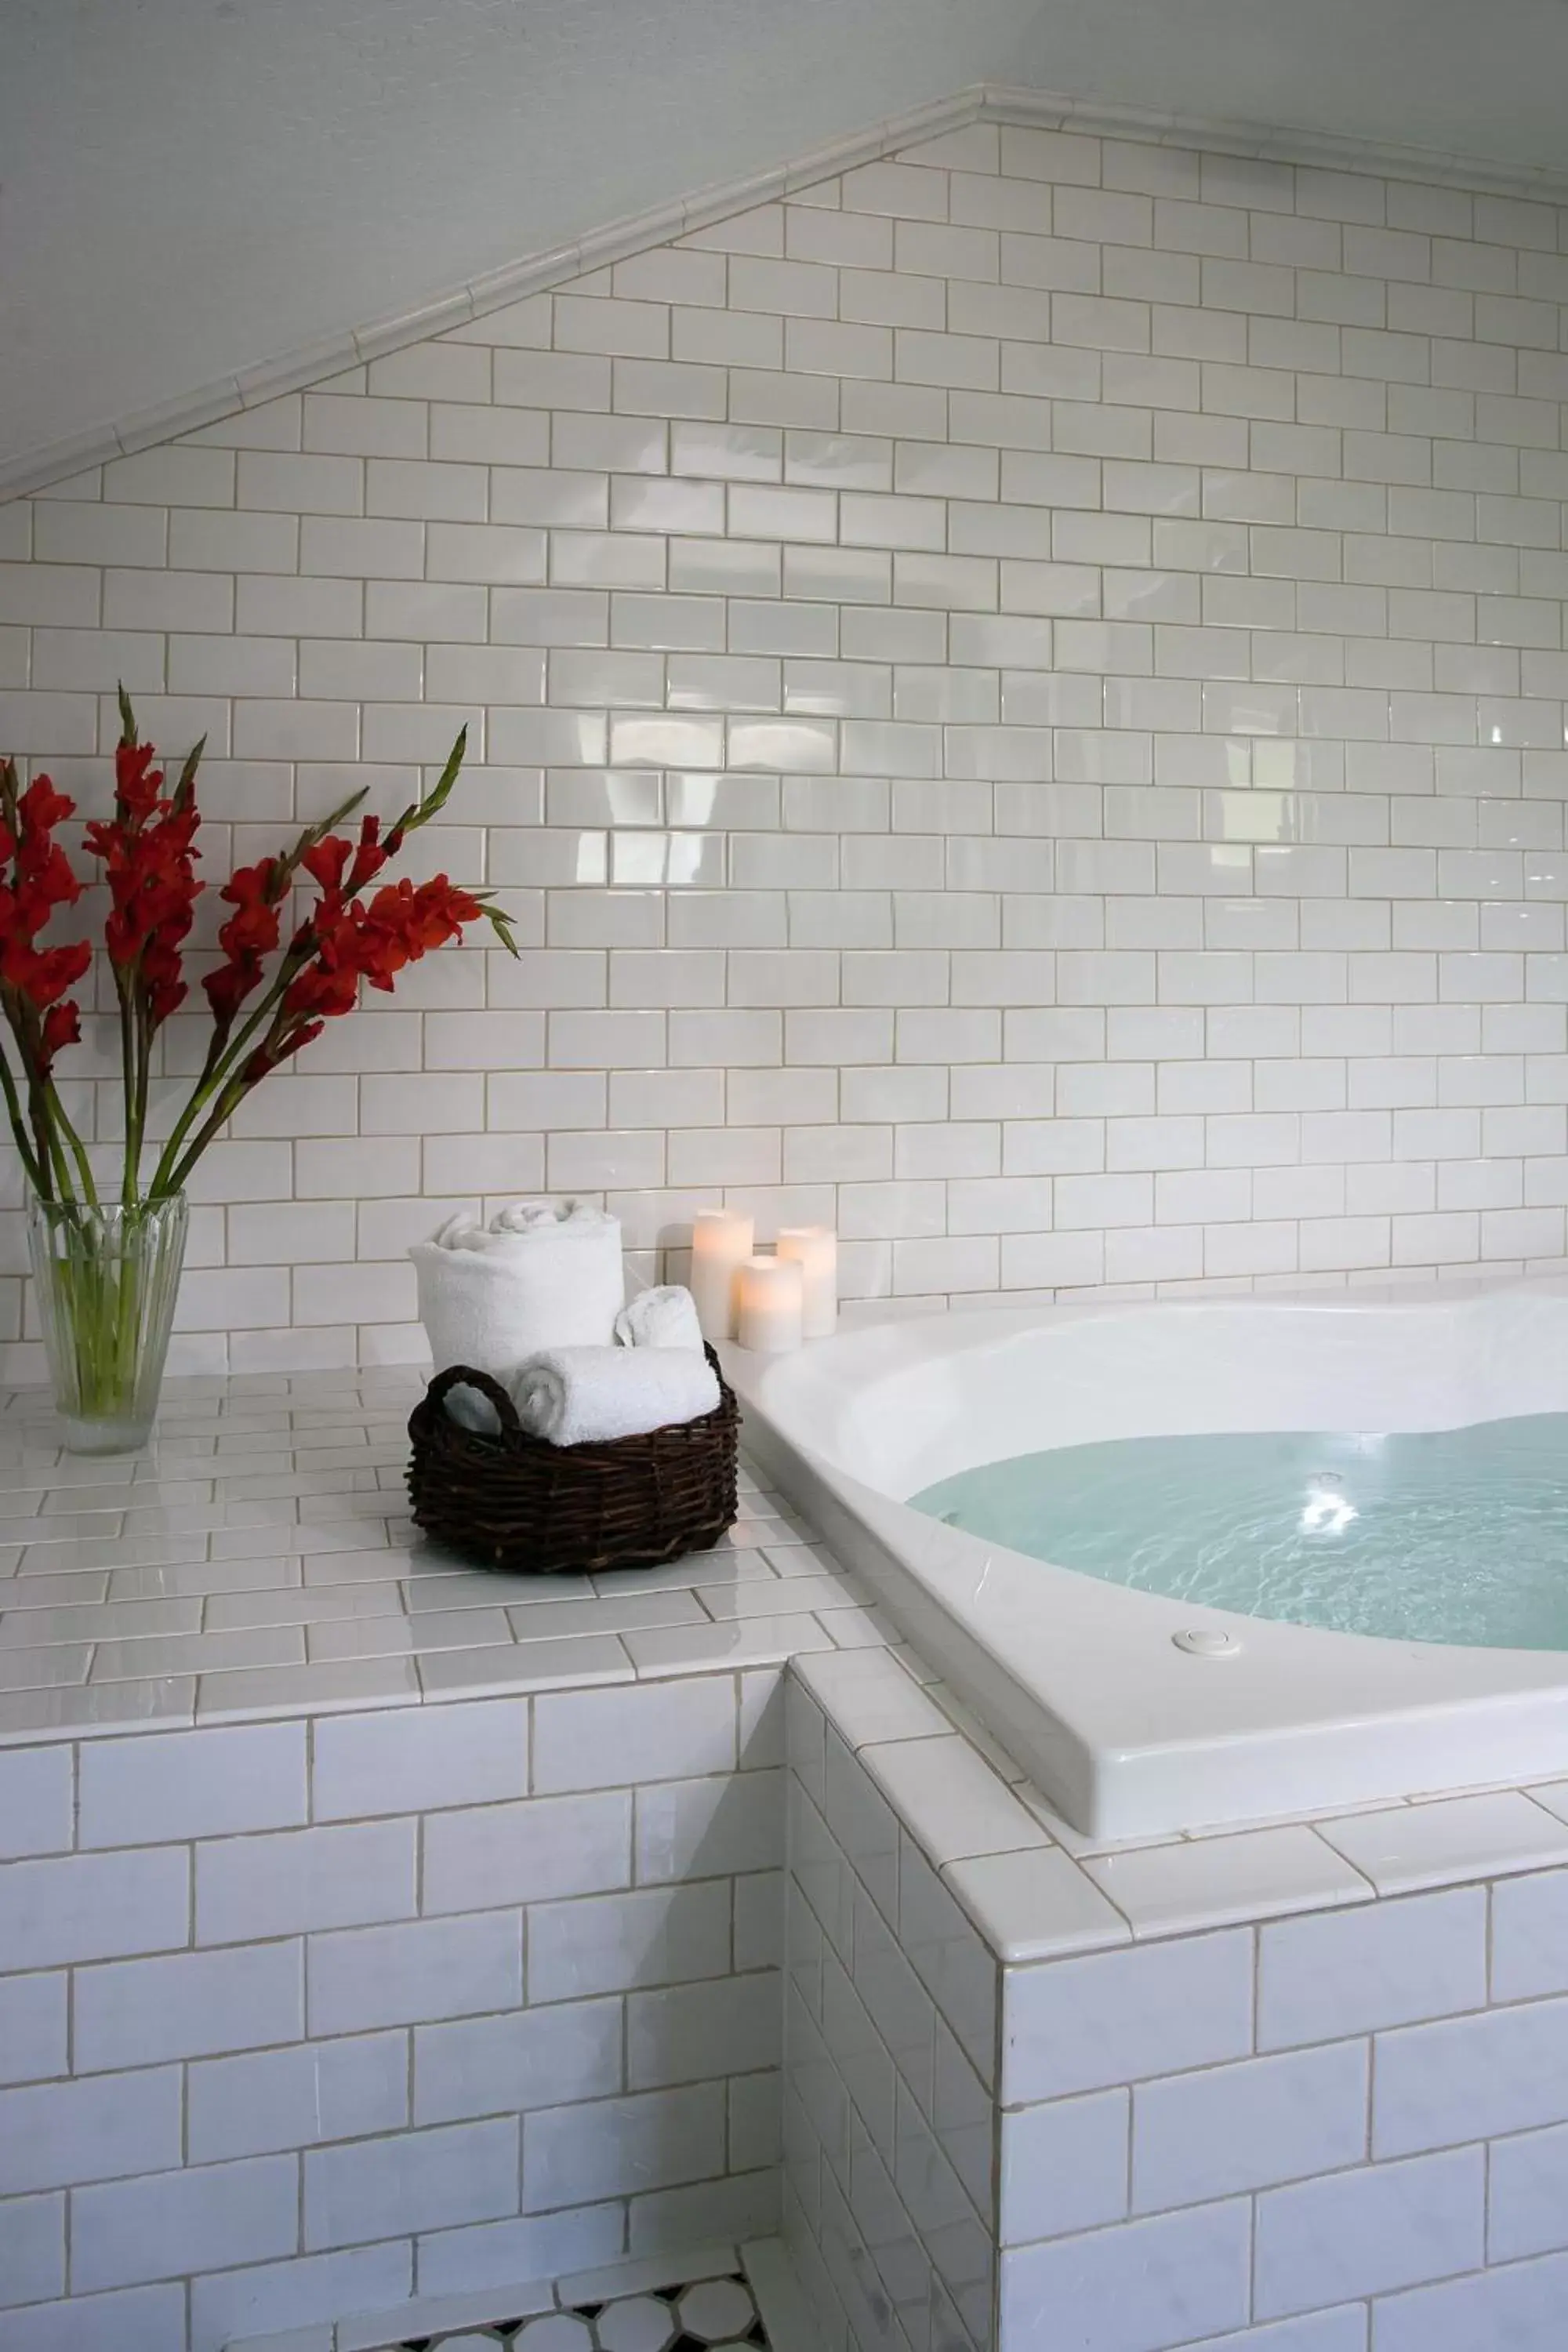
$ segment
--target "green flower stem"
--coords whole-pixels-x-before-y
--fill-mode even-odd
[[[136,1129],[134,1106],[136,1099],[135,1066],[136,1055],[135,1026],[129,988],[121,972],[117,969],[115,976],[119,1005],[122,1089],[126,1113],[121,1202],[128,1208],[135,1199],[135,1181],[140,1161],[140,1138]]]
[[[288,956],[261,1000],[234,1037],[208,1055],[208,1060],[166,1142],[153,1177],[149,1197],[158,1198],[179,1188],[191,1163],[216,1130],[210,1118],[203,1125],[202,1139],[182,1163],[180,1155],[188,1134],[215,1095],[226,1093],[263,1029],[269,1027],[284,991],[303,960]]]
[[[240,1075],[230,1078],[186,1152],[168,1176],[166,1190],[174,1192],[183,1188],[195,1163],[258,1081],[247,1081]],[[160,1168],[160,1181],[163,1178]]]
[[[183,1243],[184,1210],[163,1202],[155,1213],[56,1204],[47,1219],[40,1277],[45,1291],[46,1328],[63,1409],[73,1418],[89,1422],[133,1422],[142,1406],[149,1375],[156,1384]]]
[[[27,1179],[35,1192],[44,1196],[47,1188],[25,1123],[15,1078],[6,1055],[0,1050],[0,1087],[13,1134]]]
[[[61,1139],[75,1162],[85,1201],[95,1207],[98,1203],[98,1194],[88,1155],[82,1139],[65,1109],[52,1078],[47,1076],[43,1082],[43,1092],[47,1108],[50,1131],[58,1145]],[[68,1181],[64,1190],[69,1194]]]
[[[43,1082],[34,1076],[29,1087],[29,1111],[37,1159],[48,1171],[51,1190],[63,1200],[75,1199],[60,1135],[51,1125],[47,1106],[47,1090]]]

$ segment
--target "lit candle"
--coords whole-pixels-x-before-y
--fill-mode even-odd
[[[803,1335],[808,1339],[829,1336],[836,1328],[837,1310],[837,1237],[833,1229],[822,1225],[780,1229],[777,1241],[778,1258],[800,1263],[803,1274]]]
[[[755,1228],[752,1216],[723,1210],[700,1212],[694,1220],[690,1284],[702,1333],[709,1340],[723,1340],[735,1335],[735,1271],[752,1253]]]
[[[750,1256],[742,1264],[737,1276],[738,1333],[742,1347],[760,1352],[782,1352],[800,1347],[803,1335],[803,1271],[798,1262],[779,1257]]]

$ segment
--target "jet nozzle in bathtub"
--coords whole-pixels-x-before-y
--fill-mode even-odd
[[[1173,1644],[1185,1654],[1205,1659],[1227,1659],[1240,1654],[1243,1645],[1239,1639],[1222,1629],[1198,1628],[1180,1631],[1172,1636]]]

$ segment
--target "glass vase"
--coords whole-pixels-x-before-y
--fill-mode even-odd
[[[155,1419],[186,1243],[189,1208],[182,1192],[132,1206],[94,1206],[31,1198],[28,1219],[29,1251],[48,1364],[68,1450],[89,1454],[131,1451],[145,1444]]]

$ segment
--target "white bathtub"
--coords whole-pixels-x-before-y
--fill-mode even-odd
[[[779,1359],[729,1349],[726,1365],[746,1407],[746,1443],[938,1669],[1017,1756],[1054,1806],[1079,1830],[1110,1841],[1465,1787],[1568,1776],[1568,1654],[1394,1642],[1271,1622],[1134,1591],[1044,1563],[935,1522],[903,1499],[963,1469],[1050,1447],[1125,1436],[1302,1429],[1429,1431],[1516,1414],[1568,1410],[1568,1282],[1544,1281],[1473,1292],[1252,1298],[1021,1311],[1002,1307],[870,1326]],[[1194,1655],[1173,1638],[1197,1630],[1229,1635],[1225,1655]]]

